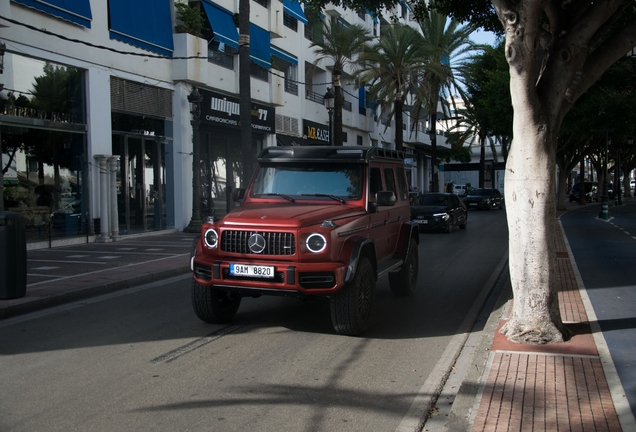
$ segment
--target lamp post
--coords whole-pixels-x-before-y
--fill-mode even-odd
[[[607,129],[605,132],[605,144],[604,167],[604,178],[602,196],[602,208],[601,212],[599,216],[605,220],[609,220],[609,208],[608,185],[608,156],[609,136],[609,132]]]
[[[335,103],[335,95],[330,87],[328,88],[326,93],[324,96],[324,103],[329,115],[329,145],[333,147],[332,119]]]
[[[618,141],[614,171],[614,181],[615,201],[615,205],[622,205],[622,197],[620,179],[620,162],[621,164],[620,155],[620,141]]]
[[[194,233],[200,232],[202,223],[200,212],[200,161],[199,138],[199,128],[201,109],[201,105],[203,98],[199,92],[197,87],[193,87],[192,91],[187,98],[190,105],[190,112],[192,116],[191,122],[193,134],[193,153],[192,151],[193,160],[192,164],[193,168],[192,193],[192,216],[189,224],[184,230],[185,232]]]
[[[634,141],[632,136],[629,136],[627,141],[628,147],[629,145],[628,152],[633,151],[633,147]],[[629,178],[631,171],[630,172],[626,172],[625,175],[626,176]],[[630,191],[631,187],[629,186],[628,185],[629,189],[627,189],[626,193]],[[633,197],[635,196],[633,195],[629,195]],[[636,195],[636,191],[635,189],[635,193]]]

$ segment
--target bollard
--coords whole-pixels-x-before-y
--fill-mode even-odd
[[[609,204],[607,201],[603,201],[602,204],[602,208],[600,216],[603,220],[608,220],[609,218]]]

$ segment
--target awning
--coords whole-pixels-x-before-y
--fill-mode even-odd
[[[297,57],[273,45],[271,47],[271,55],[275,56],[281,59],[286,61],[291,64],[296,65],[298,65],[298,62]]]
[[[91,28],[92,15],[90,5],[90,0],[14,0],[14,2],[36,9],[40,11],[88,28]]]
[[[270,36],[269,32],[253,24],[250,24],[250,60],[256,64],[261,66],[267,69],[271,68],[270,59],[271,52],[270,47]]]
[[[170,0],[109,0],[110,38],[124,42],[137,47],[163,55],[171,56],[173,51],[173,42],[172,37],[173,33],[171,17]]]
[[[365,86],[361,86],[358,91],[358,96],[359,108],[366,108],[366,91]]]
[[[309,23],[304,13],[300,4],[299,0],[283,0],[284,11],[292,16],[299,21],[306,25]]]
[[[232,13],[214,4],[203,2],[203,5],[210,25],[214,33],[215,40],[221,42],[238,49],[238,33],[234,22]]]

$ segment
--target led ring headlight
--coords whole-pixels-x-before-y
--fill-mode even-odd
[[[216,248],[218,244],[218,235],[214,229],[209,229],[205,232],[204,237],[204,241],[207,247],[210,248]]]
[[[314,233],[309,236],[306,241],[306,246],[311,252],[316,253],[322,252],[326,247],[326,240],[324,236],[318,233]]]

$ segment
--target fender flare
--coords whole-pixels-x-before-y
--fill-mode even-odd
[[[403,255],[404,257],[408,256],[410,245],[410,239],[414,239],[418,246],[420,242],[419,237],[419,226],[411,221],[408,221],[403,224],[401,239]]]
[[[351,250],[348,262],[347,272],[345,278],[345,284],[354,279],[360,257],[366,254],[363,252],[367,249],[371,249],[372,259],[372,265],[374,269],[374,276],[377,280],[377,262],[375,254],[374,240],[367,238],[358,238],[356,239],[351,239],[345,249],[349,249]]]

